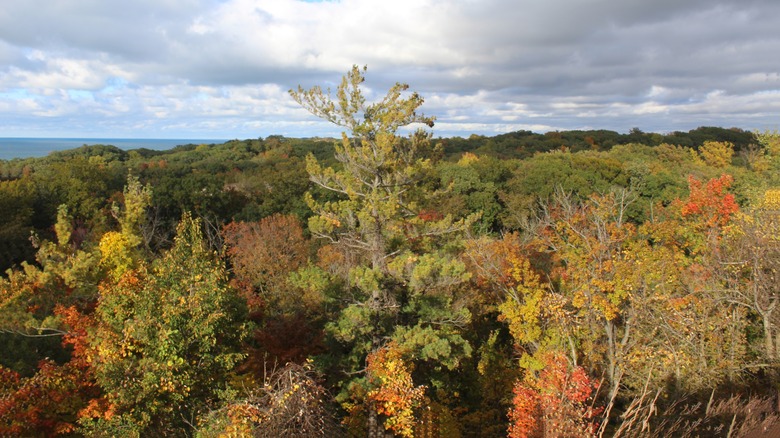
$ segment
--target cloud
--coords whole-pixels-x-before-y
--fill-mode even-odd
[[[318,135],[338,132],[296,107],[285,91],[300,84],[334,86],[352,64],[369,65],[367,87],[376,95],[396,81],[406,82],[426,97],[425,113],[438,116],[437,134],[499,133],[517,129],[543,130],[593,128],[670,131],[710,124],[751,128],[772,127],[776,120],[780,75],[776,60],[780,39],[776,29],[780,4],[770,0],[587,0],[528,1],[506,0],[398,0],[394,2],[363,0],[308,2],[297,0],[140,0],[129,2],[98,0],[29,0],[5,4],[0,13],[0,117],[12,121],[4,135],[25,135],[47,129],[62,135],[82,135],[81,128],[97,136],[182,136],[251,137],[261,135]]]

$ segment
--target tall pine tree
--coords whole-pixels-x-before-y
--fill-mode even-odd
[[[470,354],[471,348],[458,331],[471,318],[465,306],[458,304],[458,288],[468,277],[465,267],[457,258],[457,239],[476,218],[458,220],[420,209],[420,205],[429,194],[421,188],[432,166],[431,134],[420,127],[404,137],[398,131],[410,125],[433,126],[434,119],[417,112],[424,100],[416,93],[407,93],[408,85],[396,83],[380,101],[368,104],[361,89],[365,70],[355,67],[343,78],[334,98],[319,87],[290,91],[293,98],[311,113],[345,129],[340,143],[335,144],[337,167],[323,167],[311,154],[306,160],[311,182],[325,190],[307,193],[306,200],[315,214],[309,221],[309,228],[313,234],[328,241],[354,263],[348,271],[342,306],[337,321],[330,325],[329,333],[345,347],[347,375],[362,375],[345,385],[351,397],[352,412],[363,412],[368,436],[383,436],[395,420],[386,413],[380,416],[378,406],[365,394],[370,394],[377,379],[365,372],[365,358],[393,342],[406,362],[426,363],[428,369],[456,368],[461,358]]]

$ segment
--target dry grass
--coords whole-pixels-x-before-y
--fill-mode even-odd
[[[676,437],[683,438],[706,437],[743,438],[774,437],[765,431],[780,430],[780,416],[774,409],[774,399],[766,397],[744,397],[733,395],[726,398],[715,398],[714,391],[707,403],[694,401],[689,402],[684,399],[671,402],[659,409],[659,392],[651,393],[645,392],[633,400],[621,416],[613,437],[638,438],[661,438]]]

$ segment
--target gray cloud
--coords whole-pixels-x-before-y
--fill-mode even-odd
[[[426,97],[425,112],[439,117],[436,132],[443,135],[493,134],[516,129],[538,130],[600,128],[624,131],[635,125],[645,130],[666,131],[712,125],[764,129],[777,127],[780,68],[776,58],[780,44],[780,3],[770,0],[563,0],[544,2],[525,0],[400,0],[393,2],[358,0],[307,2],[296,0],[142,0],[127,2],[100,0],[29,0],[7,4],[0,11],[0,116],[5,121],[5,135],[185,136],[250,137],[280,133],[286,135],[322,135],[336,132],[295,106],[285,92],[298,84],[334,86],[351,64],[369,65],[369,88],[378,92],[396,81],[406,82]]]

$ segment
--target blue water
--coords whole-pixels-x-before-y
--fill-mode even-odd
[[[178,145],[223,143],[227,140],[203,139],[120,139],[98,138],[0,138],[0,159],[5,160],[16,158],[43,157],[51,152],[76,148],[86,145],[112,145],[124,150],[143,148],[158,150],[164,150],[171,149]]]

